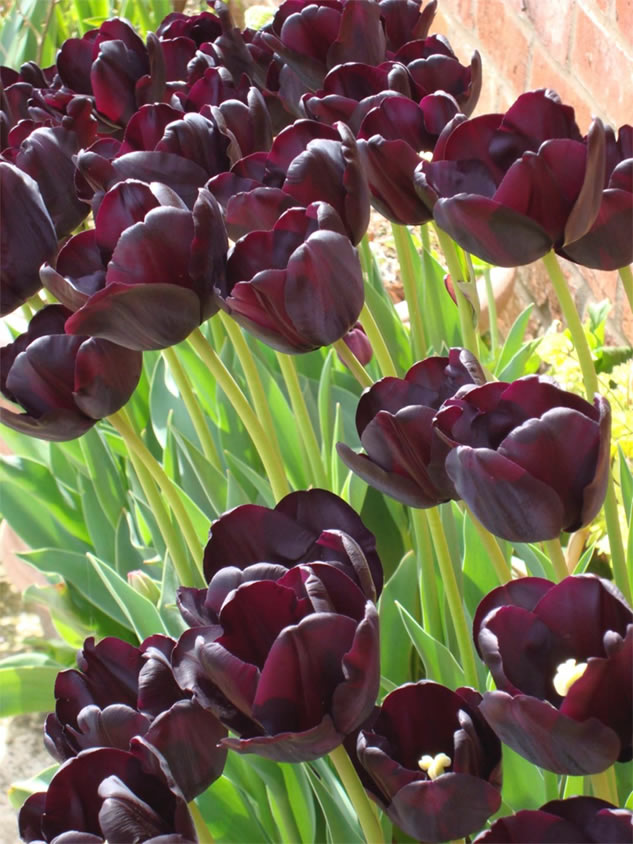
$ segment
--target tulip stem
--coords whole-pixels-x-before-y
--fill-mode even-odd
[[[413,262],[412,257],[414,251],[410,239],[409,233],[406,227],[392,222],[391,226],[400,268],[400,273],[405,296],[408,306],[414,355],[417,362],[426,356],[427,346],[419,299],[416,272]]]
[[[587,338],[563,273],[554,252],[550,251],[542,260],[547,270],[563,313],[579,361],[588,402],[592,402],[599,386],[598,379]],[[609,472],[604,510],[612,562],[613,576],[616,584],[630,603],[632,599],[632,592],[627,570],[626,559],[619,521],[617,501],[611,472]]]
[[[199,844],[215,844],[214,839],[205,822],[201,812],[194,800],[187,804],[195,829]]]
[[[131,462],[173,562],[180,583],[185,586],[200,586],[205,584],[200,572],[191,564],[182,542],[182,538],[174,528],[170,515],[164,504],[160,492],[161,488],[166,494],[166,487],[172,483],[165,475],[168,484],[163,484],[151,467],[152,462],[156,462],[149,452],[150,461],[145,458],[143,451],[144,446],[132,426],[124,410],[120,410],[116,413],[109,416],[108,420],[119,433],[127,447]],[[194,560],[201,558],[201,548],[198,546],[198,557],[194,556]],[[143,445],[143,449],[139,449],[136,439]],[[164,471],[159,466],[161,474]]]
[[[443,634],[438,593],[432,547],[429,534],[429,527],[426,510],[410,507],[410,513],[414,531],[420,581],[419,590],[423,616],[423,625],[427,632],[440,642],[443,638]]]
[[[372,386],[373,382],[371,377],[360,363],[354,354],[345,343],[343,339],[339,339],[332,345],[349,369],[360,385],[365,388]]]
[[[591,775],[589,778],[591,783],[591,788],[594,797],[605,800],[616,807],[619,807],[619,802],[616,775],[615,774],[615,766],[612,765],[601,773]]]
[[[232,344],[244,373],[256,414],[261,421],[264,432],[267,433],[275,460],[283,469],[284,465],[270,408],[270,402],[264,390],[255,360],[247,343],[241,328],[231,317],[220,311],[219,316],[222,324]]]
[[[562,580],[569,575],[566,559],[561,545],[560,538],[548,540],[543,542],[544,549],[552,564],[555,575],[558,581]]]
[[[201,409],[185,371],[173,347],[163,348],[163,354],[194,427],[205,457],[218,472],[223,473],[223,467],[213,439],[206,423]]]
[[[290,490],[283,465],[278,458],[260,421],[240,387],[224,364],[205,338],[200,329],[196,329],[189,337],[189,342],[209,370],[237,413],[247,430],[258,452],[263,464],[276,500],[283,498]]]
[[[465,279],[465,273],[455,244],[451,237],[435,224],[434,229],[446,261],[448,271],[450,275],[457,304],[463,346],[477,356],[479,355],[478,340],[472,317],[472,306],[463,293],[460,285]]]
[[[633,310],[633,273],[630,265],[626,265],[618,270],[619,275],[631,310]]]
[[[434,548],[438,563],[451,618],[455,629],[462,666],[467,684],[476,688],[478,683],[477,673],[471,637],[464,610],[463,602],[451,558],[438,507],[433,507],[426,511]]]
[[[313,477],[314,484],[319,487],[327,489],[328,485],[326,472],[321,459],[321,452],[320,448],[301,387],[294,362],[289,355],[277,352],[277,358],[288,392],[292,408],[298,428],[304,444]]]
[[[372,348],[374,352],[382,375],[385,376],[397,377],[397,371],[389,350],[382,333],[369,307],[367,301],[365,301],[359,319],[371,344]]]
[[[503,585],[509,582],[512,578],[512,571],[495,536],[486,529],[467,506],[463,506],[467,515],[470,519],[485,549],[488,554],[500,584]]]
[[[368,796],[346,750],[342,744],[330,752],[329,757],[333,764],[352,804],[357,814],[360,825],[367,844],[382,844],[384,839],[381,825]]]

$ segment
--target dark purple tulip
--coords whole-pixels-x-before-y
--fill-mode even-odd
[[[50,305],[38,312],[31,320],[27,332],[0,350],[0,390],[4,397],[25,409],[20,413],[0,406],[0,421],[10,428],[41,439],[57,441],[69,440],[81,436],[99,420],[119,410],[130,398],[139,381],[142,367],[142,354],[102,339],[64,334],[64,326],[71,313],[61,305]]]
[[[217,746],[227,731],[213,714],[203,709],[178,687],[173,676],[170,661],[175,641],[164,636],[156,635],[146,639],[139,648],[111,636],[94,645],[94,639],[87,639],[78,656],[79,671],[72,669],[60,672],[55,683],[56,711],[48,716],[45,725],[45,743],[50,753],[62,762],[90,748],[109,746],[128,751],[133,737],[141,736],[166,759],[171,775],[188,801],[202,792],[222,774],[227,751]]]
[[[27,174],[11,164],[0,162],[0,215],[2,222],[0,229],[0,315],[4,316],[19,307],[42,287],[38,272],[40,264],[52,258],[57,248],[57,238],[54,225],[43,201],[36,182]]]
[[[550,801],[537,810],[522,810],[513,815],[500,818],[476,838],[474,844],[552,844],[600,844],[605,841],[614,844],[629,844],[633,839],[633,813],[624,809],[619,809],[606,801],[593,797],[579,796],[561,800]]]
[[[306,208],[291,208],[280,217],[271,231],[255,231],[240,239],[229,254],[226,273],[226,285],[218,290],[222,306],[247,330],[272,347],[290,354],[310,351],[337,341],[354,325],[362,308],[364,297],[362,274],[358,257],[335,210],[325,202],[314,202]]]
[[[430,0],[422,9],[423,3],[419,0],[379,0],[380,11],[387,42],[387,51],[396,51],[411,41],[426,38],[437,9],[437,0]]]
[[[481,695],[472,688],[461,688],[454,692],[435,682],[424,680],[417,683],[408,683],[387,695],[371,728],[360,730],[357,742],[357,757],[370,779],[364,779],[368,791],[393,822],[418,842],[439,842],[461,838],[480,828],[501,805],[501,744],[482,716],[480,708]]]
[[[251,86],[247,91],[244,102],[238,99],[228,99],[210,109],[212,115],[222,134],[229,138],[230,142],[227,152],[232,164],[244,157],[256,152],[269,151],[273,142],[272,123],[264,98],[257,88]],[[202,113],[207,113],[204,107]]]
[[[440,405],[462,386],[480,384],[484,379],[480,366],[470,353],[461,349],[451,349],[448,357],[431,357],[414,365],[403,379],[387,377],[380,380],[362,394],[356,413],[356,424],[359,436],[366,453],[356,453],[342,442],[337,445],[338,454],[346,465],[373,487],[410,506],[425,508],[456,497],[455,490],[444,468],[444,461],[449,449],[433,430],[432,421]]]
[[[629,761],[632,755],[633,713],[633,614],[612,584],[593,575],[569,576],[557,584],[538,578],[522,578],[495,589],[485,597],[477,609],[473,628],[474,640],[482,658],[490,670],[498,691],[485,693],[481,709],[491,726],[504,743],[535,764],[557,773],[576,775],[598,773],[617,761]]]
[[[535,261],[554,247],[560,248],[579,239],[590,230],[599,212],[605,162],[605,130],[599,120],[594,121],[586,138],[582,138],[573,119],[573,110],[561,104],[553,92],[540,90],[521,95],[505,115],[487,114],[468,120],[458,117],[449,123],[438,141],[432,162],[422,162],[415,174],[416,190],[432,211],[436,222],[464,248],[481,258],[499,266],[515,266]]]
[[[157,183],[150,185],[131,179],[118,183],[106,193],[96,215],[95,229],[75,235],[60,252],[55,269],[46,264],[41,271],[43,283],[75,312],[65,325],[68,333],[85,333],[112,340],[128,348],[144,350],[164,348],[179,342],[217,310],[213,292],[214,285],[222,283],[228,244],[220,208],[212,196],[202,188],[191,212],[170,188]]]
[[[168,14],[157,27],[156,34],[162,39],[171,39],[179,37],[185,37],[193,40],[198,47],[205,42],[212,42],[221,34],[222,30],[221,22],[217,15],[206,11],[195,15],[191,15],[175,12]]]
[[[625,125],[620,128],[617,141],[611,127],[606,128],[606,160],[605,177],[598,214],[592,226],[583,236],[559,250],[562,255],[579,264],[603,270],[614,270],[633,263],[633,239],[630,235],[633,228],[633,127]]]
[[[373,356],[373,349],[361,323],[357,322],[347,333],[342,339],[361,364],[365,366],[370,362]],[[339,355],[339,358],[346,367],[347,365]]]
[[[19,814],[20,837],[27,842],[80,842],[84,844],[101,844],[105,842],[169,842],[173,844],[194,844],[198,840],[185,800],[172,783],[168,783],[160,765],[160,757],[152,757],[144,747],[143,755],[112,748],[101,748],[86,751],[64,763],[55,774],[46,792],[35,793],[28,798]]]
[[[434,423],[442,438],[454,447],[446,460],[446,471],[460,497],[464,499],[479,520],[494,534],[510,541],[535,542],[558,537],[561,531],[574,531],[590,523],[599,511],[604,499],[609,468],[611,417],[608,401],[597,394],[592,405],[582,398],[559,388],[550,378],[532,375],[510,383],[492,382],[458,394],[441,408]]]
[[[218,626],[193,628],[182,635],[173,655],[174,674],[181,687],[193,692],[199,703],[213,712],[240,738],[224,738],[223,745],[243,753],[255,753],[277,761],[310,761],[331,751],[362,723],[373,709],[380,678],[378,624],[376,608],[349,577],[329,564],[316,563],[289,568],[278,580],[262,580],[240,584],[221,605]]]
[[[414,190],[413,173],[424,159],[422,154],[433,150],[438,137],[446,125],[459,112],[458,103],[449,95],[441,92],[426,96],[417,104],[407,97],[395,96],[387,98],[366,114],[359,129],[359,148],[367,166],[368,178],[374,206],[388,219],[395,223],[412,225],[426,223],[433,215]]]
[[[280,500],[274,509],[256,505],[242,505],[224,514],[212,524],[204,554],[204,576],[209,581],[223,566],[235,566],[242,569],[249,565],[263,561],[281,565],[285,568],[326,559],[339,567],[354,580],[354,573],[347,554],[336,551],[322,534],[332,531],[344,531],[360,546],[370,568],[376,594],[380,595],[382,587],[382,565],[376,550],[375,537],[365,526],[360,517],[343,499],[328,491],[320,489],[292,492]]]

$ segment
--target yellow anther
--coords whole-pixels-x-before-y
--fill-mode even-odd
[[[428,755],[423,755],[418,762],[420,769],[427,773],[430,779],[433,780],[445,773],[445,768],[449,767],[452,763],[451,758],[444,753],[440,753],[434,756]]]
[[[560,664],[557,668],[556,673],[553,679],[553,684],[556,691],[560,696],[565,697],[569,691],[570,687],[583,675],[588,665],[586,662],[577,663],[575,659],[571,658]]]

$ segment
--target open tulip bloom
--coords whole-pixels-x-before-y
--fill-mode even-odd
[[[55,631],[30,652],[0,659],[0,716],[47,711],[42,738],[51,758],[41,774],[25,768],[11,790],[21,840],[38,844],[227,844],[403,844],[407,842],[633,842],[633,486],[629,349],[624,301],[633,302],[633,127],[579,122],[573,108],[549,88],[525,92],[500,113],[474,112],[486,81],[478,50],[464,58],[432,27],[437,0],[287,0],[237,26],[226,3],[154,19],[161,2],[121,3],[130,19],[83,19],[85,3],[53,1],[9,6],[0,26],[0,42],[19,70],[0,65],[0,518],[23,542],[21,556],[39,577],[26,596],[46,612]],[[515,267],[542,259],[567,330],[533,338],[527,310],[505,331],[494,266]],[[578,313],[565,276],[585,268],[618,272],[623,288],[607,302]],[[40,68],[28,53],[37,35],[52,66]]]

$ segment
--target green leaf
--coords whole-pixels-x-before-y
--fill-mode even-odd
[[[137,635],[140,641],[156,633],[169,634],[162,619],[155,606],[147,599],[136,592],[106,563],[89,553],[87,557],[109,593],[122,611],[129,624]]]
[[[523,560],[530,575],[545,578],[553,581],[557,581],[552,564],[547,554],[544,553],[536,543],[514,543],[514,549],[519,558]]]
[[[128,512],[122,511],[115,532],[115,554],[114,559],[116,571],[122,576],[126,576],[128,572],[142,567],[144,558],[143,554],[140,553],[139,546],[134,544],[130,531],[130,522],[131,516]]]
[[[261,501],[252,503],[260,503],[270,508],[274,507],[276,502],[268,480],[260,475],[246,463],[226,450],[225,455],[229,466],[235,477],[239,479],[242,483],[251,484],[259,494]]]
[[[312,789],[321,807],[326,823],[328,835],[328,841],[332,844],[338,844],[343,841],[347,844],[362,844],[364,838],[359,827],[356,815],[349,801],[338,780],[334,777],[325,760],[321,759],[316,761],[305,769]]]
[[[117,525],[126,494],[119,466],[105,445],[98,428],[94,428],[89,431],[79,440],[82,453],[90,473],[90,478],[95,484],[94,489],[104,514],[114,529]]]
[[[57,666],[34,666],[0,667],[0,687],[3,691],[0,695],[0,717],[4,717],[33,712],[45,712],[54,709],[55,701],[53,690],[56,677],[59,671]]]
[[[428,633],[403,606],[396,602],[397,607],[408,635],[424,664],[428,678],[453,688],[465,685],[465,678],[463,670],[453,655],[447,648]]]
[[[9,787],[8,792],[8,798],[11,805],[14,809],[19,809],[30,795],[37,792],[46,791],[50,782],[60,766],[59,764],[53,764],[31,778],[13,782]]]
[[[487,552],[471,519],[467,517],[463,521],[463,543],[464,549],[463,572],[463,589],[464,599],[469,612],[472,617],[484,596],[493,589],[500,585]],[[499,539],[500,548],[504,549],[505,543]]]
[[[410,680],[409,672],[411,648],[403,637],[403,622],[398,608],[398,604],[413,612],[418,612],[417,567],[415,553],[409,550],[404,556],[393,574],[386,582],[379,600],[381,664],[383,674],[389,681],[398,686]]]
[[[542,772],[534,765],[504,745],[503,750],[503,799],[515,812],[524,809],[537,809],[547,801],[545,782]]]
[[[280,763],[279,767],[282,771],[285,789],[291,807],[300,833],[302,844],[311,844],[315,839],[315,833],[316,817],[313,796],[305,766]]]
[[[527,371],[527,365],[534,353],[540,342],[540,338],[526,341],[501,370],[497,366],[497,376],[498,380],[507,382],[515,380],[530,372]]]
[[[174,437],[179,450],[181,464],[186,463],[195,475],[201,492],[207,500],[204,507],[198,495],[195,500],[202,510],[211,513],[214,519],[226,510],[227,488],[227,478],[214,467],[198,449],[180,432],[174,429]]]
[[[173,413],[173,426],[184,434],[192,441],[197,441],[197,436],[191,420],[181,399],[176,386],[162,357],[158,357],[151,378],[150,394],[149,398],[151,426],[161,447],[165,448],[167,441],[168,422],[170,417],[170,413]]]
[[[104,517],[103,511],[95,490],[95,485],[80,476],[79,481],[81,496],[81,501],[85,524],[89,533],[95,553],[100,557],[115,562],[115,531],[108,519]]]
[[[322,456],[327,470],[329,464],[333,446],[331,431],[332,431],[332,405],[331,401],[332,379],[332,373],[334,357],[334,350],[330,349],[325,359],[321,372],[318,389],[317,402],[320,432],[322,447]]]
[[[243,844],[247,842],[257,844],[270,841],[257,819],[255,809],[246,795],[224,776],[218,779],[201,795],[196,798],[196,802],[213,838],[226,844]]]
[[[518,316],[512,326],[501,350],[500,355],[495,368],[495,375],[497,375],[507,367],[516,354],[520,351],[528,324],[534,305],[530,304]]]

